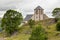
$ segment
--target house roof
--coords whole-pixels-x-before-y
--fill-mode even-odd
[[[24,20],[25,21],[26,21],[30,20],[33,15],[34,14],[30,14],[26,16]]]
[[[43,18],[45,19],[50,18],[45,14],[43,14]]]
[[[33,10],[40,10],[38,9],[43,10],[43,8],[39,6],[38,6]]]

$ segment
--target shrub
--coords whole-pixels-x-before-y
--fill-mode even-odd
[[[57,22],[56,26],[56,30],[59,31],[60,31],[60,22]]]
[[[55,22],[59,21],[57,20],[59,19],[55,18]]]
[[[35,23],[35,21],[31,19],[30,19],[28,22],[28,23],[31,29],[34,25]]]
[[[44,30],[41,26],[42,25],[38,25],[32,32],[31,37],[30,36],[29,40],[47,40],[46,34]]]

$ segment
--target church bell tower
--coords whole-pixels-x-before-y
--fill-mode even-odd
[[[44,9],[39,6],[37,6],[34,10],[34,20],[37,21],[43,20],[43,11]]]

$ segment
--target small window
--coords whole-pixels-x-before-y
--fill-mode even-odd
[[[37,16],[36,18],[38,18]]]
[[[38,10],[36,10],[36,14],[38,14]]]

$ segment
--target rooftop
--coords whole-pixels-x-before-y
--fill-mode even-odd
[[[24,20],[25,21],[26,21],[30,20],[33,15],[34,14],[30,14],[26,16]]]
[[[38,9],[43,10],[43,8],[39,6],[38,6],[33,10],[40,10]]]

